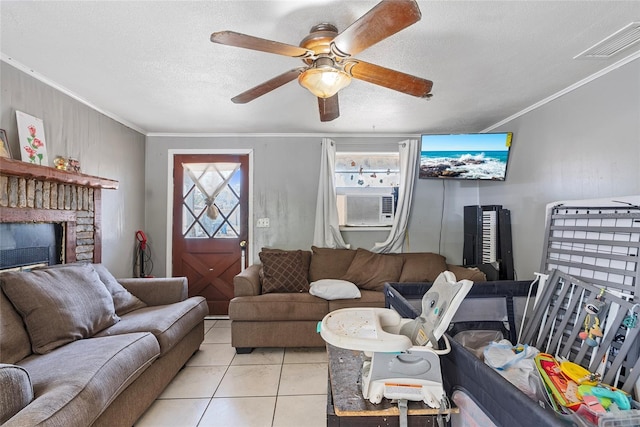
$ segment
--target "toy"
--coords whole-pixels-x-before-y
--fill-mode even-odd
[[[611,410],[612,405],[615,404],[615,410],[631,410],[631,396],[621,390],[604,384],[596,386],[581,385],[578,389],[578,392],[583,400],[587,401],[586,396],[593,396],[597,398],[599,402],[605,410]]]
[[[598,384],[601,379],[601,375],[598,373],[592,373],[583,367],[575,363],[565,360],[560,363],[560,368],[563,373],[579,385],[583,384],[592,386]]]
[[[603,298],[605,290],[601,288],[599,295],[594,299],[585,304],[585,310],[587,313],[584,322],[584,331],[580,332],[579,336],[589,347],[596,347],[598,344],[595,337],[602,337],[603,333],[601,328],[599,315],[604,313],[606,307],[606,303]]]
[[[628,329],[630,329],[635,328],[638,324],[638,317],[636,312],[636,308],[640,308],[640,304],[634,304],[632,308],[629,310],[629,314],[627,315],[623,321],[623,325]]]
[[[590,411],[600,414],[606,412],[604,408],[600,403],[600,402],[597,397],[596,397],[592,395],[584,395],[583,397],[583,401]]]
[[[539,353],[534,358],[536,366],[545,385],[550,392],[551,398],[561,406],[576,411],[583,402],[580,398],[578,391],[578,385],[563,373],[557,361],[552,355],[545,353]]]

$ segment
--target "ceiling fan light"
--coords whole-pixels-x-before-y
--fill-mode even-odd
[[[306,88],[314,95],[320,98],[329,98],[333,96],[340,90],[349,85],[351,81],[351,76],[343,70],[331,67],[320,67],[316,68],[310,68],[301,74],[298,78],[300,85]]]

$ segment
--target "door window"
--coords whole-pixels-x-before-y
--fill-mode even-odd
[[[214,238],[218,239],[231,238],[238,238],[243,231],[241,227],[241,208],[240,204],[241,190],[241,182],[240,163],[181,163],[184,170],[183,180],[182,225],[182,233],[185,238]]]

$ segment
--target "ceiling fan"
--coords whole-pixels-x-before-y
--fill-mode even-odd
[[[383,0],[339,34],[334,24],[322,23],[312,27],[309,34],[296,46],[229,31],[214,32],[211,36],[211,42],[299,58],[306,64],[301,67],[297,67],[275,77],[232,98],[233,103],[246,103],[274,90],[297,78],[301,85],[317,96],[321,122],[330,121],[339,117],[338,91],[347,86],[353,78],[418,97],[428,98],[433,85],[431,81],[356,59],[353,56],[420,20],[421,13],[415,0]]]

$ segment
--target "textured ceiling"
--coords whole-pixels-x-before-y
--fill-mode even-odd
[[[331,122],[320,123],[316,99],[294,81],[245,105],[232,104],[230,98],[285,71],[303,65],[299,59],[213,44],[208,40],[213,31],[230,30],[295,45],[318,23],[331,22],[341,31],[378,3],[374,0],[350,1],[311,0],[301,1],[47,1],[0,1],[0,49],[3,60],[62,88],[109,115],[145,133],[368,133],[479,132],[629,57],[639,58],[640,43],[608,59],[573,60],[574,56],[633,21],[640,21],[640,1],[419,1],[422,20],[356,56],[362,60],[433,80],[433,98],[427,101],[357,80],[339,93],[341,117]]]

